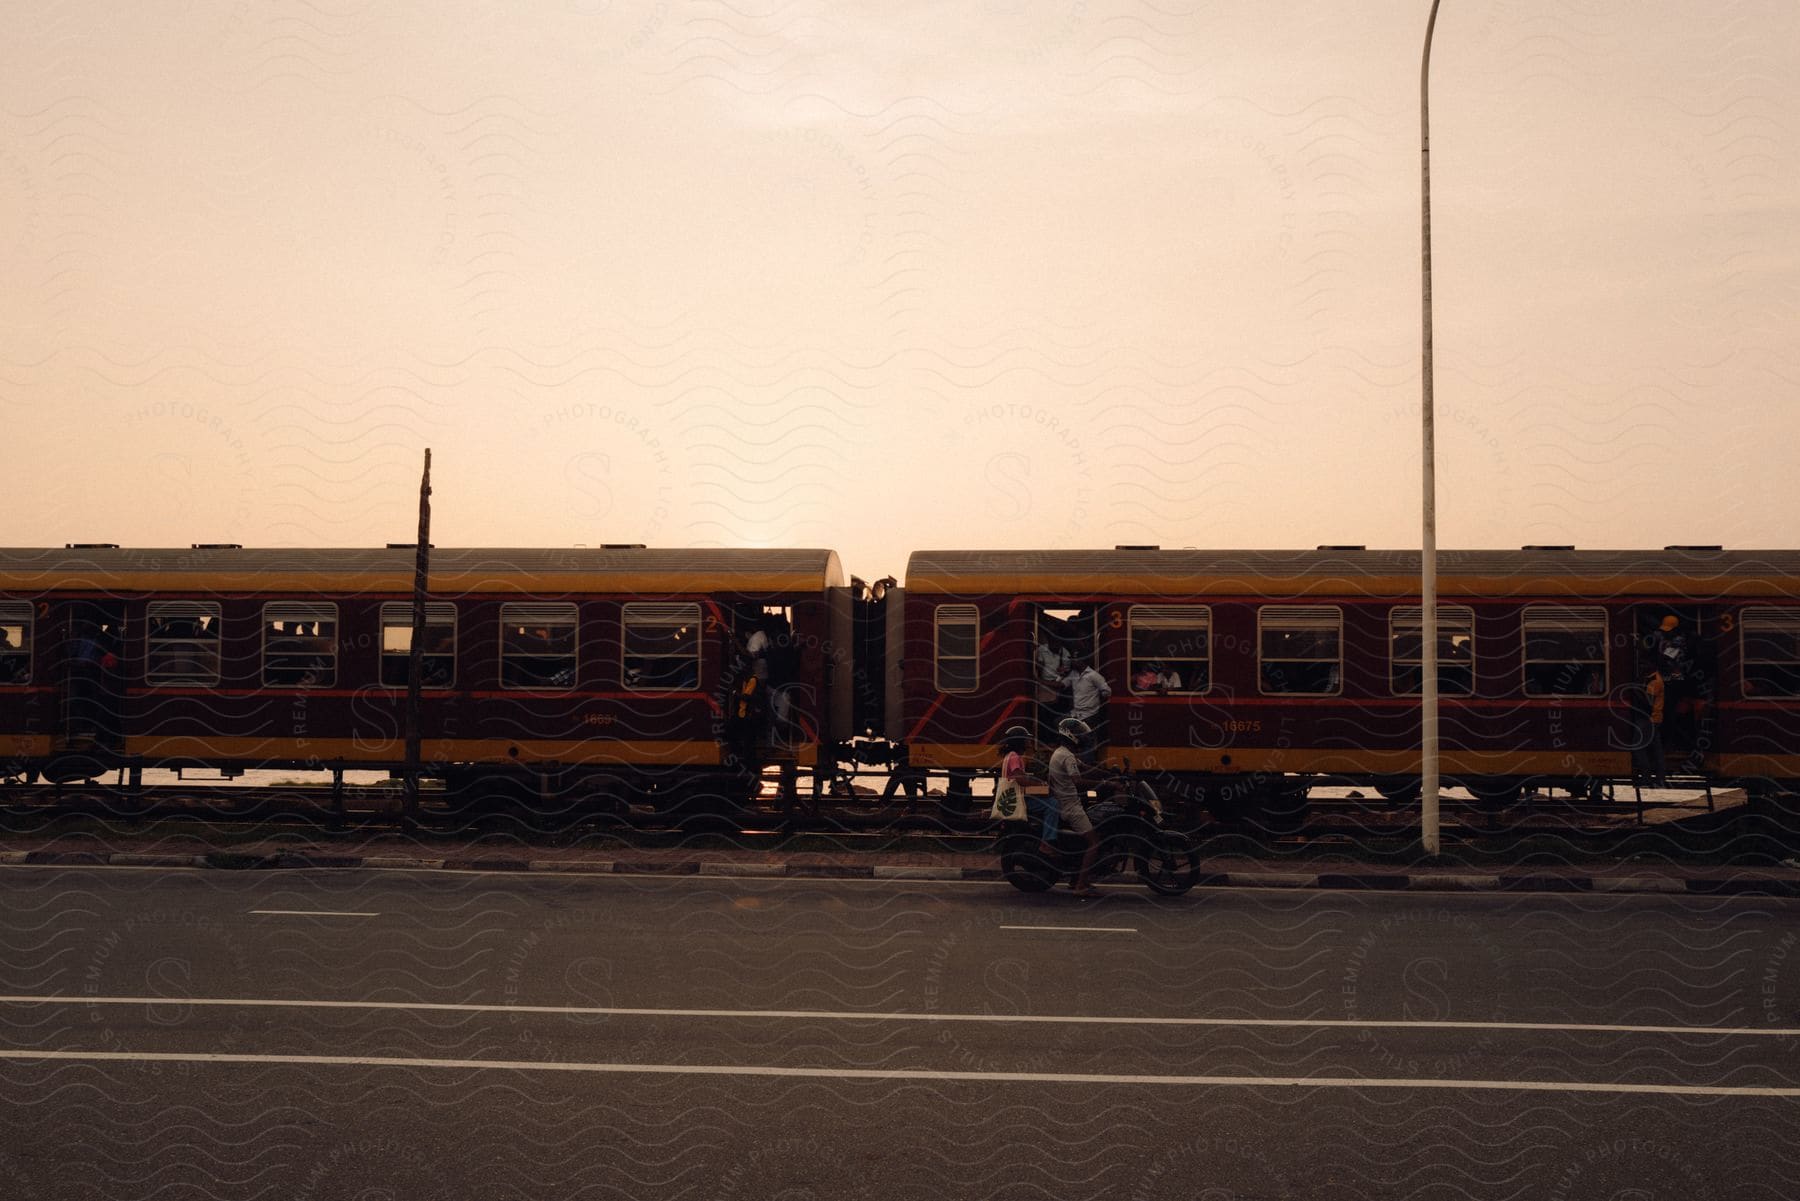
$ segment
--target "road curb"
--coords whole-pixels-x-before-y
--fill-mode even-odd
[[[942,867],[877,865],[873,869],[873,878],[878,879],[911,880],[962,880],[966,869]]]
[[[205,866],[204,857],[197,855],[176,855],[141,853],[116,853],[109,856],[107,862],[112,866],[149,867],[173,867],[192,868]]]
[[[874,865],[788,864],[784,873],[784,878],[837,879],[874,879]]]
[[[630,860],[548,860],[503,856],[430,857],[342,855],[294,852],[256,853],[215,851],[192,855],[74,850],[0,851],[0,865],[157,867],[238,871],[297,869],[427,870],[547,875],[689,876],[728,879],[886,880],[901,882],[998,882],[1004,878],[998,867],[947,867],[919,865]],[[1286,891],[1583,893],[1800,898],[1800,879],[1746,876],[1694,877],[1631,875],[1556,875],[1545,873],[1403,873],[1390,871],[1297,873],[1293,872],[1201,871],[1195,889],[1261,889]]]
[[[720,862],[700,864],[696,874],[703,876],[736,877],[781,877],[787,872],[788,865],[775,863],[742,863]]]
[[[23,862],[33,865],[95,866],[107,865],[110,855],[98,852],[76,851],[28,851]]]
[[[277,854],[253,854],[213,851],[197,857],[201,867],[220,870],[260,870],[282,868],[281,856]]]
[[[578,861],[530,860],[527,866],[531,873],[594,874],[612,874],[616,868],[613,860],[584,860]]]
[[[1310,875],[1294,873],[1248,873],[1226,872],[1225,876],[1230,887],[1282,888],[1291,889],[1313,889],[1321,887],[1319,874]]]
[[[1408,875],[1388,873],[1364,874],[1322,873],[1317,876],[1317,887],[1323,889],[1356,890],[1408,890],[1411,885],[1411,879]]]
[[[1489,875],[1437,874],[1408,875],[1407,891],[1494,891],[1500,888],[1500,877]]]
[[[701,866],[698,861],[663,862],[653,861],[634,862],[630,861],[615,861],[612,871],[616,874],[656,875],[698,875]]]
[[[1683,894],[1689,892],[1687,881],[1660,877],[1592,877],[1593,890],[1599,892]]]
[[[467,858],[446,858],[443,862],[443,870],[466,871],[517,872],[530,871],[530,861],[522,858],[502,857],[469,857]]]
[[[1691,878],[1686,880],[1687,892],[1691,895],[1720,896],[1745,895],[1766,895],[1782,897],[1800,897],[1800,880],[1775,880],[1748,878]]]
[[[1589,892],[1593,890],[1592,877],[1559,876],[1535,874],[1508,875],[1503,873],[1498,878],[1501,891],[1545,892]]]
[[[277,866],[283,868],[343,868],[368,866],[366,857],[324,854],[282,853],[277,855]]]

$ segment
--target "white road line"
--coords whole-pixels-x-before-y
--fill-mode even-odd
[[[810,1068],[727,1065],[544,1062],[503,1060],[220,1053],[0,1050],[0,1060],[35,1062],[170,1062],[212,1064],[281,1064],[299,1066],[390,1067],[421,1069],[544,1071],[599,1074],[793,1078],[898,1081],[953,1081],[1206,1087],[1372,1089],[1418,1089],[1740,1097],[1800,1098],[1800,1087],[1671,1085],[1471,1079],[1064,1074],[903,1069]]]
[[[1056,1015],[1014,1015],[961,1013],[602,1007],[267,998],[190,998],[151,996],[19,995],[0,995],[0,1004],[45,1005],[170,1005],[357,1010],[679,1018],[931,1022],[1121,1026],[1328,1029],[1394,1029],[1643,1034],[1663,1034],[1707,1038],[1732,1037],[1800,1037],[1800,1028],[1454,1021]]]
[[[1138,933],[1137,927],[1054,926],[1046,925],[1001,925],[997,928],[1002,930],[1025,931],[1091,932]]]
[[[306,916],[347,917],[370,917],[381,916],[378,912],[340,911],[285,910],[279,909],[254,909],[247,912],[251,914],[265,915]]]

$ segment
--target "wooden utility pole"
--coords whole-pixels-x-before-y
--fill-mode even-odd
[[[404,724],[405,754],[403,814],[408,823],[416,821],[419,815],[419,780],[421,769],[420,712],[423,644],[425,635],[430,541],[430,476],[431,450],[424,450],[424,462],[419,497],[419,520],[416,546]]]

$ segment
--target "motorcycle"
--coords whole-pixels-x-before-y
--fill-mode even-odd
[[[1131,870],[1152,892],[1169,896],[1180,895],[1192,889],[1200,877],[1199,854],[1188,835],[1163,827],[1160,803],[1147,783],[1120,777],[1101,787],[1103,798],[1086,809],[1100,841],[1092,872],[1096,880]],[[1041,823],[1036,819],[1007,823],[999,837],[998,851],[1003,878],[1024,892],[1041,892],[1077,875],[1088,843],[1082,835],[1061,830],[1053,854],[1046,857],[1040,846]]]

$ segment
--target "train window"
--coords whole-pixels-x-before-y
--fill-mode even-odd
[[[1800,607],[1749,606],[1742,610],[1741,622],[1743,686],[1745,697],[1800,697]]]
[[[31,642],[33,630],[33,610],[29,602],[0,602],[0,686],[29,684],[31,676]]]
[[[428,602],[426,606],[421,659],[421,688],[449,688],[455,683],[456,609],[453,603]],[[385,687],[404,688],[408,683],[412,637],[412,604],[408,602],[383,603],[380,610],[381,640],[381,682]]]
[[[145,682],[150,685],[215,685],[220,679],[221,616],[219,604],[209,602],[175,601],[151,603],[147,608]]]
[[[1471,695],[1473,691],[1473,646],[1474,614],[1472,609],[1455,605],[1441,605],[1437,607],[1438,687],[1442,695]],[[1398,606],[1390,611],[1390,685],[1394,695],[1419,695],[1422,690],[1423,668],[1423,606]]]
[[[942,604],[935,608],[935,685],[940,692],[968,692],[976,690],[979,680],[979,614],[976,606],[967,604]]]
[[[697,603],[628,603],[623,606],[622,685],[629,689],[660,691],[690,691],[699,688],[701,609]]]
[[[283,687],[329,687],[334,684],[337,664],[337,605],[328,603],[277,602],[264,605],[263,612],[263,681],[265,685]]]
[[[568,689],[575,684],[577,662],[577,610],[574,604],[521,604],[502,605],[501,684],[508,688]]]
[[[1335,606],[1268,606],[1259,609],[1259,662],[1261,691],[1270,695],[1335,695],[1341,691],[1342,610]]]
[[[1134,605],[1128,611],[1130,658],[1127,681],[1133,694],[1195,694],[1207,691],[1210,684],[1210,609],[1204,606]]]
[[[1607,641],[1607,616],[1604,608],[1536,605],[1525,607],[1522,618],[1524,691],[1527,696],[1603,695],[1607,688],[1605,653]]]

